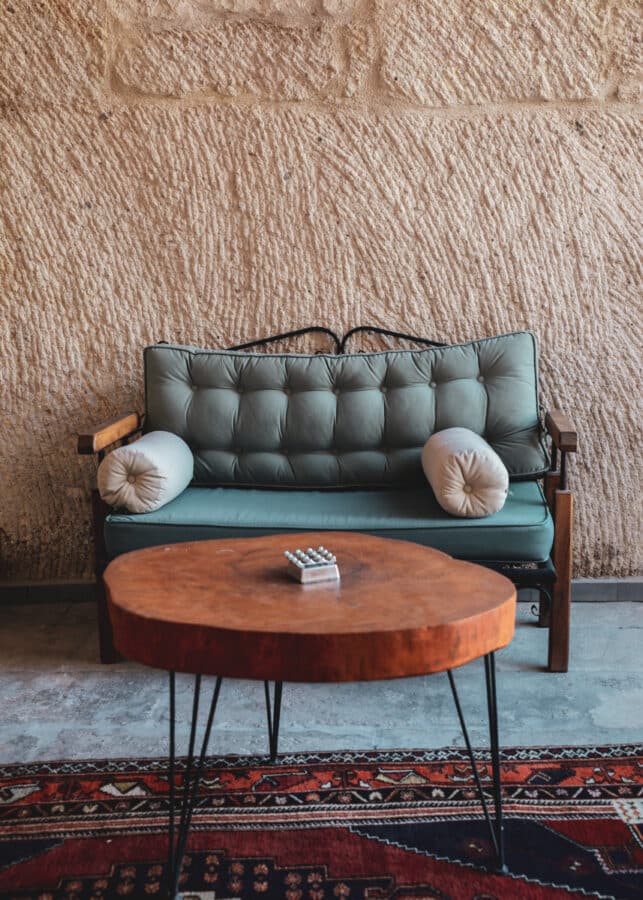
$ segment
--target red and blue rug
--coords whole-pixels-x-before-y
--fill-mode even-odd
[[[484,868],[493,858],[491,844],[472,783],[472,773],[464,751],[394,751],[283,755],[275,765],[248,758],[210,758],[204,777],[185,859],[181,887],[186,897],[303,900],[346,900],[350,898],[412,900],[588,897],[637,899],[643,897],[643,750],[642,746],[504,750],[503,761],[508,876],[500,876]],[[0,897],[21,900],[102,900],[162,896],[165,866],[168,783],[167,760],[105,760],[0,766]],[[489,766],[480,753],[484,781],[490,782]]]

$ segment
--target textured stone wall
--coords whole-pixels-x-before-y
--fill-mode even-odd
[[[74,455],[75,429],[141,403],[141,348],[159,339],[215,346],[317,321],[339,331],[366,321],[452,341],[530,327],[540,338],[544,401],[572,411],[580,432],[580,453],[572,464],[571,484],[578,491],[576,572],[587,576],[634,572],[640,535],[640,220],[640,6],[616,0],[458,0],[411,2],[372,0],[57,0],[0,3],[0,171],[1,179],[0,315],[2,439],[0,443],[0,555],[3,580],[77,577],[90,574],[89,495],[95,467]]]

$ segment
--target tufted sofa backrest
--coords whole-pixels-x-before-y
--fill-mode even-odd
[[[514,479],[535,478],[548,468],[547,454],[541,440],[538,410],[537,356],[534,335],[522,332],[445,347],[344,355],[271,354],[200,349],[162,344],[145,349],[146,431],[164,430],[179,434],[194,451],[196,484],[301,487],[393,486],[425,483],[420,460],[422,446],[433,432],[454,426],[466,427],[483,436],[499,454]]]

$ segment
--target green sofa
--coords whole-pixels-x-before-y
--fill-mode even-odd
[[[565,486],[565,452],[575,448],[575,434],[560,412],[546,417],[554,452],[560,454],[562,466],[553,465],[539,408],[536,344],[532,333],[520,332],[460,344],[365,353],[298,354],[257,352],[254,347],[237,350],[206,350],[160,343],[144,350],[145,414],[129,413],[79,435],[79,452],[101,454],[144,431],[170,431],[185,440],[194,453],[194,481],[178,497],[153,512],[135,514],[106,508],[98,496],[94,496],[98,577],[109,560],[129,550],[181,541],[319,530],[352,530],[413,541],[504,571],[520,587],[533,587],[541,592],[540,622],[550,626],[549,668],[558,671],[567,670],[571,539],[571,496]],[[421,467],[421,449],[431,433],[455,426],[467,427],[483,436],[502,459],[510,474],[510,491],[502,511],[481,519],[456,518],[444,512],[434,498]],[[107,617],[103,615],[101,642],[102,659],[112,658]],[[558,546],[557,531],[565,533],[565,547]]]

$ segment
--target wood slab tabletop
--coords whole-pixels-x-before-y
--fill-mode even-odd
[[[160,546],[123,554],[108,565],[104,577],[116,646],[126,658],[167,670],[265,680],[313,682],[358,681],[426,674],[453,668],[507,645],[514,633],[516,590],[507,578],[479,565],[458,561],[443,553],[413,543],[346,532],[307,533],[205,541]],[[314,585],[302,585],[289,577],[283,551],[323,545],[336,554],[342,580]]]

